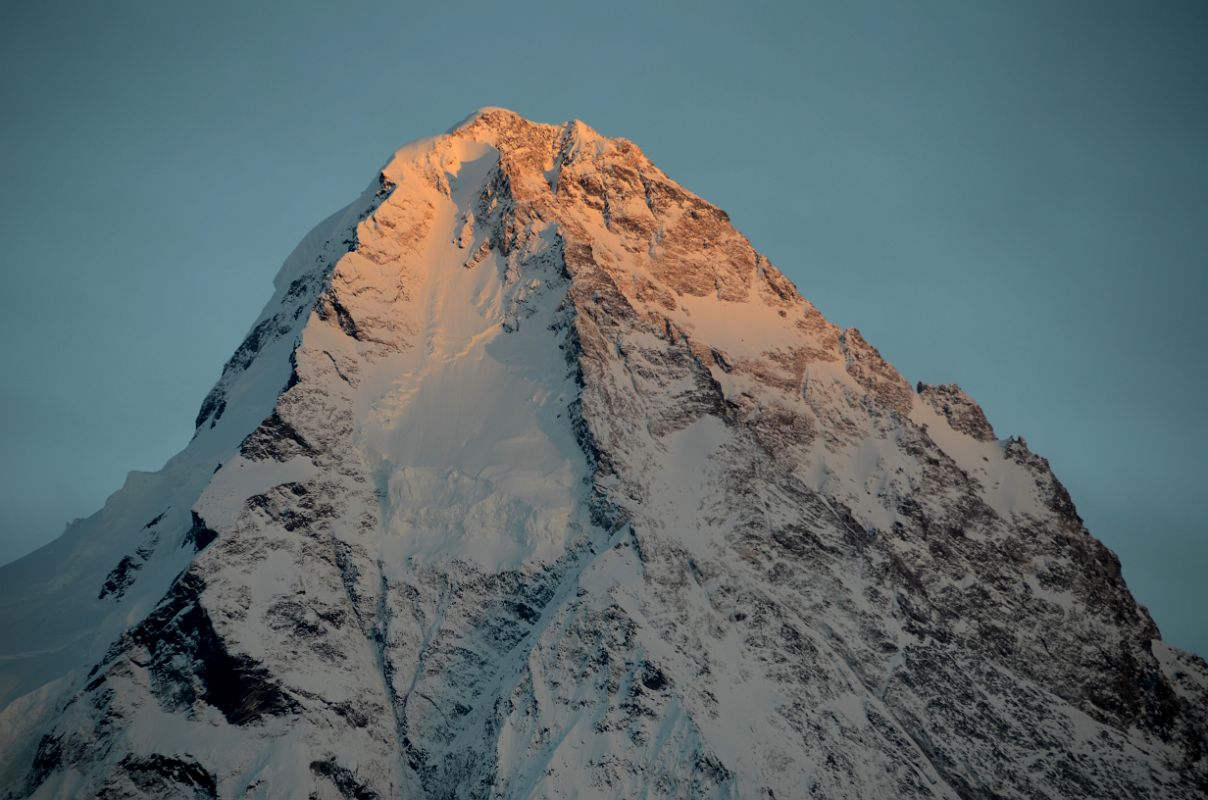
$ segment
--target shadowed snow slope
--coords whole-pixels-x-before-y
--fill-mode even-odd
[[[272,298],[203,404],[192,443],[157,474],[135,473],[99,512],[0,574],[0,789],[12,797],[435,797],[1194,798],[1208,791],[1208,673],[1202,660],[1169,647],[1126,589],[1115,556],[1087,533],[1065,489],[1021,439],[999,440],[977,405],[957,386],[910,386],[856,330],[834,327],[711,205],[676,185],[627,140],[604,138],[583,124],[537,125],[503,109],[483,109],[447,133],[400,149],[361,198],[317,227],[283,265]]]

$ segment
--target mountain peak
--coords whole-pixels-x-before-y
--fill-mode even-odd
[[[526,118],[516,112],[502,107],[486,106],[475,111],[447,131],[447,135],[459,135],[473,139],[500,144],[504,147],[515,146],[525,139],[515,136],[519,131],[526,131],[530,135],[537,133],[542,135],[574,140],[599,140],[605,138],[585,123],[577,119],[555,124],[537,122]]]
[[[487,125],[496,124],[513,125],[519,123],[535,124],[526,119],[518,113],[504,107],[492,106],[483,106],[472,112],[452,127],[448,129],[447,133],[451,133],[480,124]]]
[[[1127,591],[1117,559],[1089,534],[1048,463],[1015,440],[999,441],[978,405],[954,384],[913,388],[856,329],[835,327],[711,204],[681,187],[626,140],[603,137],[581,123],[535,124],[506,109],[483,108],[447,133],[402,147],[357,200],[319,225],[284,262],[271,298],[202,404],[193,441],[159,473],[136,475],[97,513],[39,552],[0,570],[0,779],[12,796],[387,797],[739,796],[857,798],[1203,797],[1208,665],[1159,642],[1157,627]]]

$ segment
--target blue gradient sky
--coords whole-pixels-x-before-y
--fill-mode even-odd
[[[1208,655],[1208,533],[1203,508],[1206,451],[1208,244],[1208,4],[1197,2],[807,3],[324,3],[6,2],[0,10],[0,261],[7,301],[0,317],[0,563],[56,537],[68,519],[93,512],[131,469],[154,470],[188,441],[196,408],[268,296],[279,262],[315,223],[359,193],[396,146],[446,129],[479,105],[503,105],[545,122],[580,117],[604,133],[632,138],[675,179],[729,211],[736,224],[835,322],[859,327],[911,381],[958,382],[982,403],[1000,435],[1023,434],[1065,481],[1092,531],[1120,554],[1128,581],[1172,642]]]

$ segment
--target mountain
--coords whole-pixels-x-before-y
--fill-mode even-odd
[[[320,224],[285,261],[268,304],[202,404],[193,441],[156,474],[134,473],[95,516],[71,524],[62,538],[0,571],[0,778],[9,797],[436,798],[605,797],[896,798],[1194,798],[1208,794],[1208,666],[1168,645],[1126,588],[1117,558],[1089,534],[1048,464],[1018,438],[999,439],[979,407],[956,385],[911,387],[858,331],[833,326],[713,206],[672,182],[629,141],[603,137],[583,124],[539,125],[503,109],[483,109],[447,133],[400,149],[358,200]]]

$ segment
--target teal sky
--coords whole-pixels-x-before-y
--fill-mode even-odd
[[[7,0],[0,9],[0,255],[7,303],[0,317],[0,563],[58,536],[68,519],[92,513],[132,469],[154,470],[188,441],[197,407],[271,292],[271,279],[284,257],[313,225],[357,195],[398,145],[444,130],[480,105],[503,105],[542,122],[581,118],[602,132],[634,139],[671,177],[717,204],[835,323],[857,326],[911,381],[958,382],[981,403],[1000,435],[1023,434],[1066,483],[1092,531],[1121,555],[1127,581],[1173,643],[1208,656],[1208,527],[1202,507],[1208,448],[1208,4],[1169,2],[594,3],[301,3],[66,2]]]

